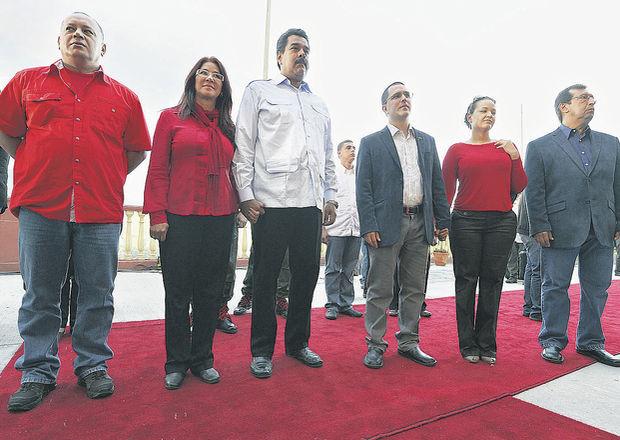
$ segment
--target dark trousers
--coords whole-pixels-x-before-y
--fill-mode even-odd
[[[61,300],[60,304],[61,312],[61,323],[60,328],[64,328],[68,323],[72,332],[77,315],[77,298],[79,293],[79,289],[75,279],[73,260],[72,255],[69,260],[69,265],[66,279],[61,291]]]
[[[313,294],[319,274],[320,256],[321,211],[314,206],[304,208],[267,208],[252,229],[254,252],[254,285],[251,342],[252,356],[262,356],[269,357],[273,355],[277,329],[277,323],[275,311],[275,295],[278,277],[287,248],[289,252],[289,262],[291,275],[288,316],[285,329],[285,346],[287,354],[307,347],[310,331],[310,314]]]
[[[506,269],[505,278],[515,280],[519,279],[523,279],[522,276],[519,276],[519,255],[522,248],[524,244],[513,242],[509,255]]]
[[[281,269],[277,281],[276,297],[279,299],[287,299],[289,295],[290,283],[291,274],[290,274],[288,250],[285,253],[282,263]],[[243,281],[243,285],[241,290],[243,295],[252,298],[253,294],[254,252],[254,247],[252,244],[246,274]]]
[[[397,266],[394,274],[394,278],[393,297],[388,310],[399,310],[399,301],[400,285],[398,277],[398,272],[399,270]],[[425,282],[424,293],[426,294],[427,290],[431,259],[429,251],[428,261],[427,259],[426,277]],[[422,304],[422,311],[426,310],[427,306],[425,300]]]
[[[188,368],[197,373],[213,366],[212,346],[225,278],[231,244],[234,215],[217,217],[211,216],[181,216],[168,213],[168,222],[170,226],[166,240],[160,243],[160,250],[165,296],[165,332],[167,359],[165,367],[166,373],[177,372],[186,372]],[[192,328],[190,331],[189,314],[190,301],[192,305]]]
[[[457,325],[460,351],[463,356],[473,355],[496,356],[496,331],[498,310],[505,271],[508,258],[516,233],[516,216],[513,211],[499,212],[460,211],[454,210],[452,215],[451,244],[455,277],[456,309]],[[477,284],[479,288],[477,308],[475,306],[475,296]]]

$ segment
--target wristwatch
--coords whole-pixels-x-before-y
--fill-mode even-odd
[[[339,205],[337,201],[333,200],[328,200],[328,201],[324,203],[327,204],[332,204],[337,210],[339,206]]]

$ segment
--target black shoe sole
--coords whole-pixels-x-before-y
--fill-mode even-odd
[[[430,362],[425,362],[416,358],[412,357],[411,357],[407,354],[399,350],[398,349],[398,354],[410,360],[423,366],[430,367],[436,366],[437,362],[438,361]]]
[[[306,362],[306,361],[294,355],[287,354],[287,356],[288,356],[299,361],[300,362],[305,365],[312,368],[319,368],[323,366],[323,361],[322,361],[315,363]]]
[[[217,330],[223,333],[228,334],[235,334],[239,331],[238,330],[236,327],[234,330],[230,329],[225,329],[217,327],[216,326],[216,330]]]
[[[564,361],[563,355],[562,357],[561,355],[559,359],[555,359],[546,357],[541,353],[541,357],[548,362],[556,364],[562,364]]]
[[[246,309],[242,311],[236,309],[233,311],[233,315],[238,316],[242,315],[250,311],[252,309]]]
[[[383,362],[380,364],[369,364],[364,361],[363,363],[367,368],[374,369],[379,369],[383,367]]]
[[[255,378],[262,379],[266,379],[271,377],[272,373],[255,372],[251,367],[250,369],[251,373]]]
[[[613,367],[620,367],[620,364],[614,364],[616,363],[606,361],[597,357],[595,357],[588,353],[578,349],[577,348],[576,352],[581,355],[589,358],[599,363]]]

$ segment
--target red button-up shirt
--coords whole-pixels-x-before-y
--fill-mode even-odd
[[[193,115],[185,119],[180,119],[177,108],[163,110],[158,122],[153,139],[153,144],[144,196],[144,212],[150,214],[150,224],[159,224],[167,222],[166,212],[181,215],[196,215],[221,216],[233,214],[238,208],[238,198],[230,176],[230,168],[234,151],[233,145],[223,134],[217,125],[207,127]],[[213,136],[218,136],[221,147],[221,151],[214,151]],[[209,175],[209,170],[218,169],[218,175]]]
[[[79,223],[121,223],[123,216],[123,187],[127,174],[127,151],[145,151],[150,149],[150,138],[140,103],[136,95],[123,85],[104,74],[101,68],[80,94],[75,93],[66,82],[67,71],[63,79],[63,63],[59,61],[50,66],[28,69],[17,73],[0,94],[0,131],[12,137],[24,137],[15,155],[13,190],[11,200],[11,210],[16,216],[22,206],[50,219],[69,221],[73,200],[75,221]]]

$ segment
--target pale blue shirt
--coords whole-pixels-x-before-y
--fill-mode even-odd
[[[336,179],[331,136],[331,120],[326,106],[321,98],[311,92],[307,84],[303,82],[298,89],[293,87],[288,79],[280,75],[277,79],[253,81],[247,86],[240,104],[236,125],[236,141],[237,149],[234,156],[232,169],[241,202],[256,199],[264,203],[266,207],[301,207],[316,206],[322,210],[324,201],[336,199]]]

